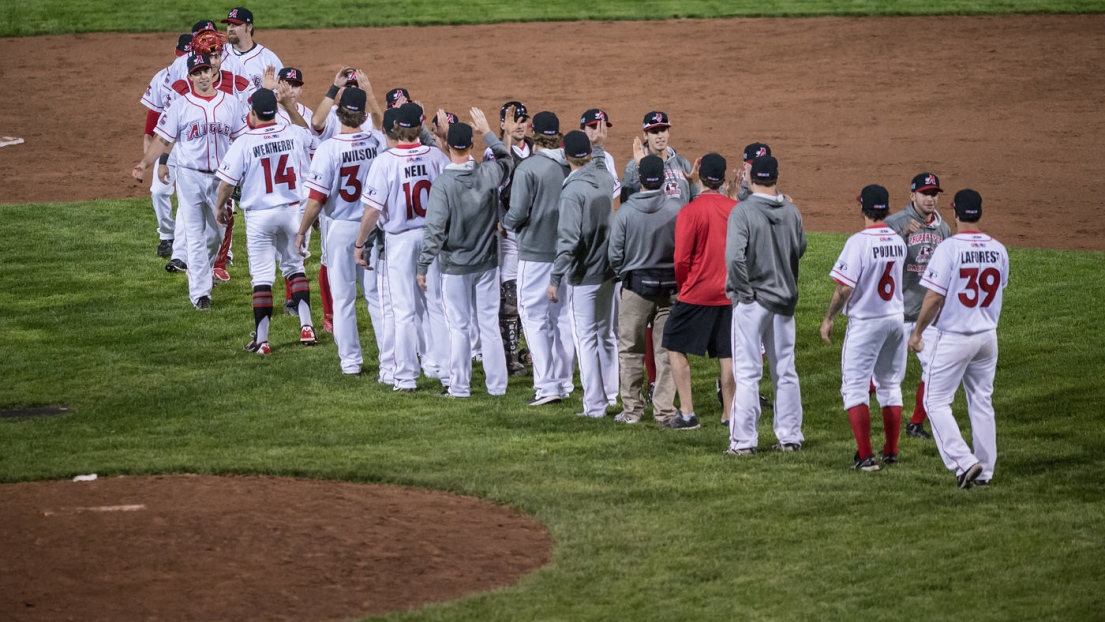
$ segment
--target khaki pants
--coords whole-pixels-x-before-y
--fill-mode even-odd
[[[620,390],[625,418],[638,421],[644,416],[645,402],[642,394],[645,372],[644,358],[646,350],[646,328],[651,321],[656,368],[656,380],[653,395],[653,417],[658,421],[665,421],[676,414],[674,405],[675,387],[667,351],[662,345],[664,330],[670,311],[676,299],[675,295],[650,298],[643,297],[623,287],[618,318],[618,346],[620,370]]]

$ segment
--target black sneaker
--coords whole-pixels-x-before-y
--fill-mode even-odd
[[[759,401],[761,410],[773,410],[773,402],[771,401],[765,396],[761,394],[759,397]]]
[[[976,463],[961,474],[956,479],[958,488],[963,489],[970,489],[982,471],[981,464]]]
[[[284,302],[283,307],[284,312],[289,315],[294,316],[298,316],[298,302],[294,300],[289,299]]]
[[[209,311],[212,307],[212,302],[210,296],[202,296],[196,301],[195,306],[196,310],[201,311]]]
[[[974,487],[989,487],[991,482],[987,480],[976,479],[973,484]]]
[[[461,397],[452,395],[448,387],[444,387],[441,392],[437,394],[437,397],[447,399],[462,399]]]
[[[854,463],[852,468],[855,470],[859,470],[867,472],[872,472],[880,470],[880,468],[873,454],[862,459],[859,456],[858,451],[854,456]]]
[[[801,443],[787,443],[779,442],[773,446],[773,449],[780,452],[795,452],[800,451],[802,447]]]
[[[882,461],[884,465],[896,464],[899,462],[898,453],[891,453],[883,452],[882,455]]]
[[[166,240],[161,240],[157,248],[156,254],[161,257],[165,258],[169,258],[172,254],[173,241],[171,238]]]
[[[931,440],[932,436],[924,429],[923,424],[908,423],[906,427],[906,435],[910,437],[926,440]]]
[[[689,419],[685,419],[682,415],[677,414],[661,424],[661,428],[677,430],[686,430],[699,429],[701,425],[696,415],[692,414]]]
[[[653,395],[655,386],[655,382],[650,382],[648,386],[647,394],[645,397],[645,402],[651,404],[653,400]]]
[[[731,447],[724,452],[728,455],[744,456],[748,456],[755,455],[757,452],[756,448],[735,449]]]
[[[537,406],[554,403],[558,403],[562,401],[561,396],[556,395],[536,396],[528,402],[528,406]]]
[[[165,270],[170,273],[187,272],[187,265],[182,261],[178,259],[173,259],[167,263],[165,267]]]

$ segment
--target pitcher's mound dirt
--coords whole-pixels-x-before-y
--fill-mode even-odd
[[[0,560],[0,620],[160,620],[337,620],[401,610],[507,585],[548,562],[553,543],[541,523],[486,501],[443,493],[396,487],[284,478],[184,476],[106,478],[91,482],[33,482],[0,486],[0,532],[5,533]]]

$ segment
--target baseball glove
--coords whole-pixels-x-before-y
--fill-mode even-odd
[[[224,35],[216,31],[208,30],[204,30],[195,34],[190,44],[190,49],[193,53],[210,55],[215,54],[221,54],[225,39]]]

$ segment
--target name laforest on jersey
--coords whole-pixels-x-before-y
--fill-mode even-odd
[[[342,160],[341,163],[346,164],[352,162],[356,162],[372,160],[377,157],[377,148],[371,147],[372,148],[358,149],[342,152],[341,156]]]
[[[259,144],[253,147],[253,157],[259,157],[270,154],[288,152],[293,150],[295,145],[295,140],[281,140]]]
[[[195,124],[192,125],[185,139],[191,140],[203,137],[212,134],[230,136],[233,130],[229,125],[219,122],[213,122],[215,123]]]
[[[986,263],[998,263],[1001,255],[995,251],[963,251],[960,255],[960,262],[965,264]]]

